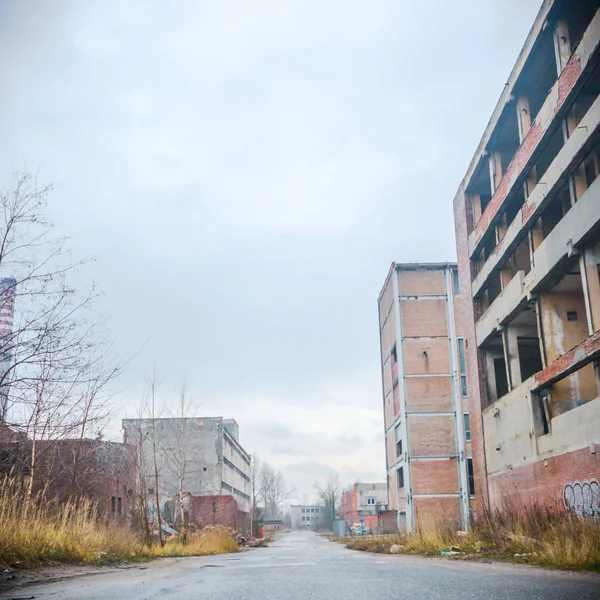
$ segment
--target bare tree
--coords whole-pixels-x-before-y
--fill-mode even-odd
[[[262,500],[259,487],[259,478],[261,466],[261,461],[257,454],[253,452],[251,459],[251,471],[250,475],[251,491],[251,502],[250,525],[250,531],[252,535],[254,531],[254,521],[258,518],[257,509],[257,503]]]
[[[83,439],[89,430],[98,427],[106,413],[107,389],[124,368],[113,357],[105,324],[93,316],[99,293],[94,285],[78,289],[72,283],[87,261],[73,261],[67,245],[67,238],[54,235],[54,226],[45,214],[47,197],[54,186],[38,186],[31,174],[15,174],[13,186],[6,192],[0,194],[0,275],[9,285],[0,291],[0,312],[5,315],[11,313],[14,305],[14,321],[4,328],[0,337],[0,355],[2,362],[0,373],[0,421],[23,434],[31,441],[29,450],[24,455],[26,462],[15,467],[28,477],[27,503],[38,482],[38,465],[43,449],[39,441],[72,437]]]
[[[341,496],[343,490],[339,482],[339,477],[337,474],[333,474],[328,477],[324,486],[321,486],[317,483],[315,483],[315,488],[320,505],[323,508],[324,522],[330,526],[334,521]]]
[[[169,466],[175,473],[178,484],[177,492],[181,527],[183,529],[185,525],[185,485],[188,474],[188,466],[197,456],[193,449],[192,440],[193,429],[189,425],[188,419],[197,417],[198,405],[188,397],[185,380],[180,387],[175,411],[168,411],[171,418],[170,424],[176,437],[176,443],[174,447],[165,446],[164,451]]]
[[[276,471],[269,463],[263,462],[260,468],[258,479],[258,485],[259,495],[265,507],[265,518],[270,519],[277,518],[281,504],[293,494],[293,490],[288,487],[282,474],[281,471]]]

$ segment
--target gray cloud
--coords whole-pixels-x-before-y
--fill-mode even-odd
[[[347,480],[384,477],[376,300],[390,261],[450,260],[454,255],[451,199],[535,15],[540,0],[463,0],[425,4],[416,0],[363,2],[276,0],[218,3],[178,0],[170,3],[34,1],[4,4],[0,10],[0,67],[3,71],[1,179],[6,187],[11,166],[21,167],[24,160],[45,179],[63,183],[51,199],[51,212],[61,229],[73,236],[74,253],[98,257],[86,276],[96,279],[106,292],[103,308],[110,317],[120,353],[132,353],[144,346],[124,382],[117,403],[124,413],[141,393],[143,371],[156,362],[164,380],[161,392],[166,402],[183,376],[208,413],[238,418],[243,443],[286,472],[303,494],[311,494],[313,480],[335,470]]]

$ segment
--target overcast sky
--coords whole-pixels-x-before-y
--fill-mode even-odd
[[[376,301],[390,263],[455,260],[451,202],[539,7],[541,0],[370,0],[107,1],[6,0],[0,4],[0,60],[3,88],[0,98],[0,182],[7,188],[12,168],[37,170],[41,181],[61,183],[50,199],[50,212],[62,231],[70,235],[76,255],[97,257],[88,274],[105,290],[102,308],[109,316],[119,352],[125,355],[139,351],[117,397],[120,416],[130,416],[143,388],[144,373],[155,362],[162,376],[162,395],[169,398],[183,377],[206,415],[232,417],[238,420],[242,445],[283,470],[301,500],[311,498],[313,482],[337,471],[343,483],[386,480]],[[118,436],[119,419],[111,430]]]

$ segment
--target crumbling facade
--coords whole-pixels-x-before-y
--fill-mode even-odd
[[[537,503],[582,514],[600,514],[600,380],[597,361],[600,355],[600,76],[600,3],[596,0],[545,0],[539,12],[455,198],[454,205],[461,296],[460,303],[464,332],[477,498],[496,507],[506,499],[522,504]]]
[[[340,513],[342,518],[346,523],[349,528],[358,529],[362,532],[367,531],[376,531],[379,527],[379,517],[381,513],[387,511],[388,492],[386,483],[355,483],[350,489],[342,494],[340,501]]]
[[[470,498],[473,494],[468,399],[470,394],[465,375],[465,346],[461,322],[457,312],[456,301],[460,294],[456,265],[452,263],[408,264],[393,263],[378,299],[388,499],[388,508],[396,513],[398,531],[410,532],[421,524],[445,522],[465,528],[469,522]]]

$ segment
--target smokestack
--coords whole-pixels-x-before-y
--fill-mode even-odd
[[[12,358],[12,341],[14,318],[14,310],[16,286],[16,280],[13,278],[0,278],[0,423],[5,420],[8,406],[8,379],[4,382],[4,378],[10,367]]]

